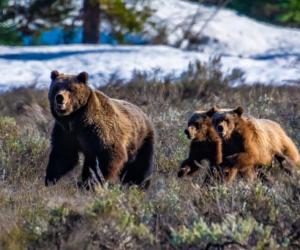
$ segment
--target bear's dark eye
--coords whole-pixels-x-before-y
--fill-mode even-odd
[[[74,89],[70,87],[69,87],[65,89],[69,92],[74,92]]]

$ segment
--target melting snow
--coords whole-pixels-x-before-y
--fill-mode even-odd
[[[245,83],[250,84],[255,83],[274,84],[278,85],[294,83],[298,83],[300,79],[300,69],[299,65],[300,53],[300,31],[296,29],[284,28],[262,23],[238,14],[230,10],[220,10],[200,35],[199,33],[207,19],[215,12],[216,8],[179,0],[153,0],[150,5],[158,10],[151,19],[161,25],[165,25],[169,31],[168,44],[175,45],[181,40],[184,32],[180,26],[183,21],[189,23],[193,22],[192,31],[195,35],[208,37],[207,43],[197,44],[194,51],[187,51],[188,40],[181,43],[181,50],[166,46],[128,46],[86,45],[45,46],[27,47],[18,47],[0,46],[0,90],[6,90],[13,87],[29,85],[35,83],[40,87],[46,87],[49,83],[50,70],[57,69],[62,72],[75,74],[81,71],[88,71],[91,76],[91,83],[96,86],[105,84],[113,73],[120,79],[129,79],[134,71],[153,72],[159,71],[158,77],[164,77],[173,73],[175,77],[187,69],[189,63],[198,60],[205,62],[215,56],[220,56],[224,73],[228,73],[233,69],[237,68],[245,72]],[[149,29],[149,36],[154,36],[156,31]],[[198,14],[196,19],[194,14]]]

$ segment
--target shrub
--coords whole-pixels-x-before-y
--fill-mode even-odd
[[[2,180],[6,180],[15,181],[20,180],[20,178],[31,178],[35,177],[40,174],[41,165],[43,169],[44,165],[45,164],[41,164],[45,158],[48,148],[48,143],[46,139],[38,135],[32,135],[20,130],[15,121],[14,118],[6,117],[0,117],[0,168]]]

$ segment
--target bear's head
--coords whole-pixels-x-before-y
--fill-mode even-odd
[[[223,139],[227,140],[231,138],[231,136],[235,129],[237,124],[243,113],[243,109],[242,107],[238,107],[234,109],[219,109],[215,107],[213,107],[208,113],[209,116],[212,117],[212,121],[215,128],[218,133]]]
[[[206,140],[207,136],[207,131],[208,133],[209,126],[213,126],[211,124],[211,118],[209,117],[208,116],[206,111],[197,111],[193,113],[188,122],[187,128],[184,131],[188,139],[200,141],[202,141]]]
[[[68,75],[62,74],[55,70],[51,72],[51,83],[49,92],[48,96],[50,104],[51,110],[54,116],[60,117],[67,116],[73,113],[86,104],[91,93],[91,89],[89,87],[87,83],[88,78],[88,74],[86,72],[82,72],[77,75]]]

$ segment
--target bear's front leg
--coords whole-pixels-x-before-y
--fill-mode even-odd
[[[78,183],[78,186],[84,188],[88,189],[86,190],[92,189],[98,184],[104,185],[103,184],[103,178],[98,165],[97,157],[85,154],[85,156],[82,173],[81,176],[81,182]]]
[[[232,184],[236,178],[236,177],[238,173],[238,169],[234,167],[230,168],[228,168],[226,174],[225,179],[225,183],[230,184]]]
[[[184,176],[188,175],[191,170],[191,162],[189,158],[185,160],[181,163],[179,171],[177,175],[180,178]]]
[[[235,160],[235,162],[233,166],[228,168],[228,174],[225,179],[227,183],[232,183],[235,179],[238,172],[242,172],[249,169],[254,169],[256,162],[257,157],[258,159],[258,154],[257,150],[250,147],[245,146],[248,150],[245,152],[234,154],[232,155]],[[255,178],[251,176],[252,174],[253,173],[249,171],[247,174],[248,174],[247,178],[251,179]]]
[[[177,177],[181,177],[194,174],[197,171],[203,167],[199,161],[189,158],[185,160],[181,163],[180,169],[177,175],[179,176]]]
[[[257,174],[254,169],[254,168],[249,168],[245,170],[242,173],[248,183],[250,183],[255,182],[253,181],[257,178]]]
[[[99,155],[99,163],[101,172],[105,180],[111,180],[117,177],[121,172],[128,160],[128,156],[126,151],[124,147],[120,145],[121,146],[118,146],[114,145],[107,150],[103,150]]]
[[[55,124],[52,133],[51,150],[47,167],[46,171],[45,182],[45,186],[48,186],[50,184],[54,184],[64,175],[76,166],[79,158],[78,153],[78,149],[76,141],[70,136],[66,133],[63,130],[58,124]]]
[[[220,163],[221,167],[225,168],[232,167],[236,164],[239,154],[237,153],[224,157],[222,164],[221,165]]]
[[[222,141],[220,140],[221,141],[217,141],[215,144],[215,148],[216,152],[214,162],[210,162],[212,163],[216,166],[218,166],[222,163],[223,159],[223,152],[222,145]]]

